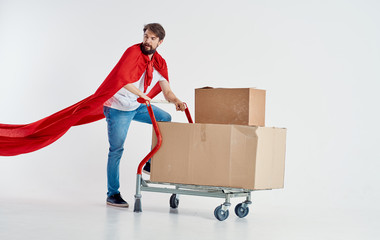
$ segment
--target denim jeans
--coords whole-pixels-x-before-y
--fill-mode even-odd
[[[131,121],[133,120],[145,123],[151,124],[151,121],[146,105],[142,104],[135,110],[129,111],[122,111],[104,106],[104,114],[106,118],[108,133],[109,144],[110,144],[108,157],[107,170],[107,182],[108,190],[107,195],[110,196],[119,193],[119,168],[120,160],[122,156],[124,149],[124,144]],[[157,121],[164,121],[166,122],[171,121],[171,115],[163,110],[157,107],[152,105],[153,112]]]

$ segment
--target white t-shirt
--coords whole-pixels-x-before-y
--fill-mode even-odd
[[[124,111],[131,111],[136,109],[141,105],[137,101],[138,96],[132,93],[123,87],[112,97],[104,103],[104,107],[105,106],[119,110]],[[166,79],[157,71],[153,68],[153,77],[152,81],[150,85],[147,89],[146,94],[160,81],[166,81]],[[145,71],[137,82],[133,83],[139,90],[143,92],[144,90],[144,83],[145,75],[146,71]]]

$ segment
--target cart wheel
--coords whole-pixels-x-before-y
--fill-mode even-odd
[[[179,200],[176,195],[177,194],[172,194],[171,198],[170,196],[170,200],[169,204],[170,202],[170,207],[174,209],[178,208],[179,204]]]
[[[247,216],[249,212],[249,208],[248,207],[244,207],[243,208],[242,203],[240,203],[236,205],[235,209],[235,213],[238,217],[243,218]]]
[[[216,207],[214,211],[214,215],[219,221],[223,221],[228,218],[229,214],[229,210],[225,210],[225,212],[222,208],[222,205],[221,205],[217,207]]]

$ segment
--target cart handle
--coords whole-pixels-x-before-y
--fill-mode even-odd
[[[149,106],[151,102],[154,103],[156,102],[157,103],[171,103],[169,102],[164,100],[160,100],[156,101],[154,100],[150,101],[152,102],[148,101],[143,98],[139,97],[136,101],[142,104],[147,104],[148,102]],[[186,107],[186,109],[184,110],[189,123],[193,123],[193,121],[187,105],[185,102],[184,104]]]
[[[142,170],[143,166],[147,163],[149,159],[151,159],[154,154],[158,151],[161,146],[162,142],[162,136],[157,123],[150,101],[146,101],[146,100],[142,98],[138,98],[137,100],[139,103],[146,104],[148,112],[150,116],[151,120],[157,139],[157,143],[156,145],[140,163],[137,170],[137,174],[140,175],[142,174]],[[193,123],[191,116],[186,103],[184,103],[186,107],[185,112],[186,115],[188,119],[189,123]]]

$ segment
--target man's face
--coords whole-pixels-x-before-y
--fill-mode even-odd
[[[148,29],[147,29],[144,34],[143,41],[143,53],[148,55],[153,54],[156,50],[156,49],[163,41],[164,40],[159,40],[159,38],[152,32]]]

